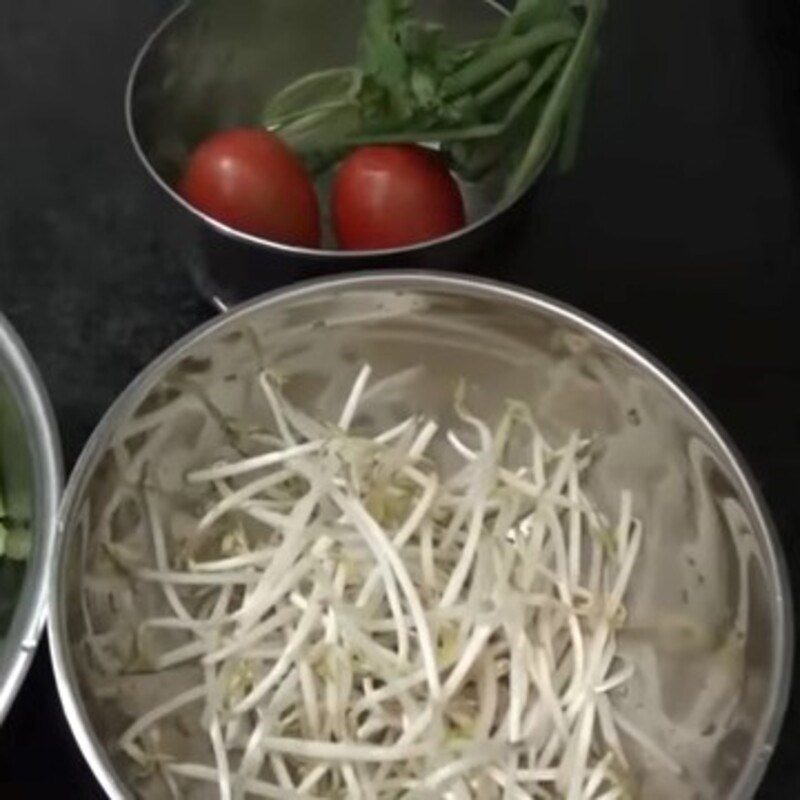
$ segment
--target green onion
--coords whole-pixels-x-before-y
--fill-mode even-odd
[[[562,164],[575,153],[589,77],[589,66],[597,48],[597,38],[605,0],[585,0],[574,7],[568,0],[522,0],[495,33],[477,42],[451,43],[440,27],[412,17],[413,3],[402,0],[368,0],[358,64],[306,75],[285,88],[268,102],[261,117],[262,125],[277,132],[313,166],[328,170],[350,147],[373,144],[416,143],[437,145],[445,151],[455,171],[468,181],[478,173],[497,172],[506,182],[505,198],[515,197],[532,181],[557,142],[569,110]]]

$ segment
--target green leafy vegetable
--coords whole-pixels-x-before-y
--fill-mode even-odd
[[[0,637],[4,634],[10,623],[11,618],[22,583],[24,572],[23,564],[29,556],[31,547],[31,536],[28,522],[22,518],[16,504],[12,504],[6,494],[7,488],[4,483],[3,469],[0,461]],[[4,407],[0,402],[0,433],[3,431]]]
[[[533,180],[563,133],[562,164],[574,153],[605,0],[586,0],[576,8],[567,0],[521,0],[493,35],[479,42],[453,43],[442,26],[413,17],[413,0],[368,0],[358,65],[307,75],[272,98],[264,112],[263,125],[277,131],[317,169],[326,168],[351,147],[365,144],[418,142],[438,144],[462,178],[473,179],[495,169],[505,176],[507,199],[517,195]]]
[[[27,559],[30,553],[31,546],[29,530],[21,525],[14,525],[7,521],[0,521],[0,557],[4,557],[14,561],[23,561]]]

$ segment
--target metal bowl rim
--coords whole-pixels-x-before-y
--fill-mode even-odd
[[[48,630],[55,677],[65,714],[84,756],[106,792],[113,797],[127,796],[104,747],[97,739],[82,700],[69,649],[63,617],[64,604],[61,600],[63,565],[67,550],[65,524],[109,432],[129,409],[129,401],[151,384],[167,365],[176,362],[187,350],[232,322],[258,310],[274,310],[287,302],[350,290],[440,291],[449,294],[505,301],[569,323],[623,355],[669,391],[692,414],[719,449],[739,483],[764,538],[768,575],[776,581],[771,587],[776,635],[772,648],[775,654],[774,675],[766,705],[768,710],[754,736],[754,744],[730,796],[731,800],[751,799],[760,784],[780,734],[790,695],[794,646],[794,614],[787,562],[777,530],[756,482],[738,448],[702,402],[660,361],[606,324],[564,302],[555,300],[535,291],[492,280],[451,273],[419,271],[384,271],[355,273],[307,281],[258,296],[202,324],[170,346],[139,373],[106,412],[87,443],[71,475],[62,500],[50,584]]]
[[[9,633],[15,633],[15,638],[5,640],[1,646],[16,648],[16,654],[9,660],[9,668],[0,685],[0,726],[8,713],[29,669],[44,627],[48,603],[47,595],[54,554],[59,499],[63,482],[61,446],[56,422],[43,381],[26,347],[7,319],[0,312],[0,348],[7,360],[11,390],[26,428],[34,476],[34,497],[36,526],[33,552],[27,568],[22,590]]]
[[[145,60],[161,37],[194,4],[191,0],[187,0],[162,20],[150,34],[136,56],[127,79],[124,104],[126,129],[135,153],[149,175],[165,194],[193,216],[223,237],[264,249],[318,261],[334,260],[353,263],[363,259],[399,256],[422,252],[457,241],[487,226],[503,215],[519,202],[536,182],[548,164],[555,150],[554,145],[527,187],[509,199],[502,200],[488,213],[466,226],[450,234],[410,246],[381,249],[350,251],[320,248],[316,249],[286,244],[270,240],[232,228],[197,209],[187,201],[158,173],[142,146],[134,119],[134,93],[141,68]],[[506,16],[509,12],[498,0],[480,0]]]

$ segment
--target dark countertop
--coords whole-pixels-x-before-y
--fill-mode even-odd
[[[781,531],[792,572],[799,573],[800,486],[800,363],[795,344],[800,261],[800,14],[792,0],[612,0],[600,70],[588,117],[584,153],[573,174],[546,185],[534,204],[521,248],[501,248],[484,271],[546,292],[591,312],[646,347],[697,392],[736,441],[755,472]],[[136,373],[167,345],[213,313],[195,293],[179,259],[157,230],[160,200],[127,145],[121,99],[127,71],[139,44],[169,6],[162,0],[27,0],[2,3],[0,18],[0,306],[22,334],[40,365],[59,419],[68,469],[105,409]],[[0,796],[4,798],[45,796],[100,796],[62,718],[44,642],[28,680],[0,736]],[[800,733],[800,706],[794,702],[760,797],[784,798],[800,783],[800,763],[791,750]]]

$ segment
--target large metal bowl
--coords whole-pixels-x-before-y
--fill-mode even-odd
[[[9,710],[33,657],[44,624],[49,573],[56,530],[57,508],[61,486],[61,454],[57,430],[47,396],[38,373],[22,343],[4,316],[0,313],[0,476],[6,501],[18,516],[31,520],[33,535],[33,549],[27,565],[6,565],[6,569],[20,570],[21,588],[8,632],[0,631],[0,725]]]
[[[493,283],[428,274],[389,273],[311,283],[255,300],[197,330],[160,357],[134,382],[111,409],[88,443],[67,489],[50,596],[50,633],[55,669],[64,708],[83,753],[106,791],[114,797],[129,795],[124,769],[111,747],[128,718],[105,694],[93,692],[78,672],[85,630],[80,609],[81,563],[93,546],[89,532],[94,519],[125,536],[109,511],[109,492],[123,477],[128,488],[144,478],[132,464],[143,452],[161,479],[179,487],[189,462],[173,462],[178,430],[204,431],[208,420],[229,414],[253,423],[264,412],[249,388],[266,364],[288,377],[287,390],[309,410],[328,418],[326,407],[341,397],[359,362],[370,361],[381,375],[420,365],[425,369],[418,381],[390,398],[393,412],[405,416],[413,409],[441,418],[450,407],[454,385],[461,376],[477,389],[474,401],[488,417],[498,412],[507,396],[529,399],[541,423],[558,432],[580,428],[604,434],[607,458],[623,440],[625,457],[606,463],[604,474],[648,498],[644,523],[657,585],[642,586],[628,604],[631,609],[652,590],[656,610],[669,614],[689,591],[711,591],[709,602],[730,622],[738,607],[749,619],[749,632],[741,648],[738,702],[710,767],[711,797],[739,800],[753,796],[776,742],[788,695],[793,634],[789,584],[778,538],[754,482],[733,447],[693,396],[639,349],[594,320],[543,297]],[[715,528],[719,549],[701,581],[688,555],[699,533],[699,515]],[[692,693],[708,676],[695,674],[697,666],[682,662],[669,666],[675,691]],[[748,593],[742,590],[731,549],[746,536],[754,554],[747,570]],[[147,414],[158,414],[159,424],[141,421]]]
[[[126,117],[130,139],[143,165],[169,201],[163,223],[202,292],[222,306],[296,281],[364,268],[449,269],[472,272],[491,254],[499,237],[519,232],[525,204],[503,200],[502,182],[491,178],[463,185],[469,224],[465,229],[431,242],[392,250],[349,252],[333,249],[328,242],[321,250],[290,246],[234,230],[193,208],[174,188],[190,152],[208,135],[234,126],[255,124],[267,99],[293,81],[314,71],[355,64],[363,18],[362,0],[207,0],[185,3],[167,17],[146,42],[133,65],[126,94]],[[470,41],[495,29],[507,9],[497,0],[417,0],[420,16],[442,22],[459,38]]]

